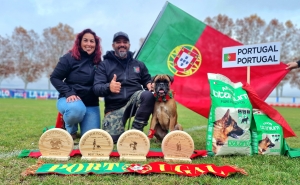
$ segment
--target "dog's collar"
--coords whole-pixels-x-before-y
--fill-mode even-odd
[[[174,98],[174,93],[171,91],[169,91],[167,95],[161,96],[159,96],[155,93],[154,92],[154,96],[157,102],[165,102],[169,100],[170,99]]]

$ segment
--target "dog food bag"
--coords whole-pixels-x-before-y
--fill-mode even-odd
[[[221,155],[252,155],[252,151],[251,138],[250,128],[252,117],[252,106],[246,91],[242,87],[242,82],[235,83],[231,82],[228,78],[220,74],[208,73],[208,78],[210,86],[211,107],[208,122],[206,141],[206,148],[209,152],[212,151],[216,156]]]
[[[283,131],[281,126],[275,122],[260,110],[258,109],[253,109],[253,120],[251,125],[252,141],[253,154],[276,155],[280,155],[284,153],[283,144]]]

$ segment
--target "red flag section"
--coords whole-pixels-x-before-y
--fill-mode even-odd
[[[247,81],[247,67],[226,68],[222,68],[222,51],[224,47],[238,46],[242,44],[227,36],[198,20],[172,4],[167,2],[163,9],[156,20],[146,38],[141,48],[138,52],[136,58],[144,62],[152,76],[159,74],[166,74],[174,76],[174,82],[171,87],[176,94],[175,98],[177,102],[199,114],[207,118],[209,113],[211,103],[210,96],[210,89],[207,76],[207,73],[221,74],[227,77],[234,83],[241,81],[244,85]],[[272,91],[288,72],[285,68],[286,64],[280,63],[279,65],[265,66],[255,66],[250,68],[250,83],[261,99],[265,100]],[[228,53],[231,54],[229,61],[233,58],[235,53]]]
[[[283,133],[285,138],[290,137],[296,136],[296,135],[284,118],[280,115],[280,113],[265,102],[259,97],[255,91],[250,85],[246,83],[246,84],[243,85],[243,89],[246,90],[249,98],[253,107],[261,110],[267,115],[274,121],[280,125],[281,125],[283,129]]]
[[[209,92],[210,94],[210,89],[207,77],[207,73],[219,73],[229,78],[234,83],[238,82],[247,83],[247,67],[229,68],[222,68],[222,48],[232,46],[241,45],[240,43],[210,27],[206,26],[195,46],[201,52],[202,58],[202,62],[198,70],[192,75],[184,77],[174,75],[174,81],[172,88],[176,93],[175,99],[181,104],[207,118],[209,113],[211,102]],[[264,66],[256,66],[250,68],[250,83],[261,99],[265,100],[273,90],[289,71],[285,69],[286,67],[285,63],[280,63],[280,65]]]
[[[55,128],[64,128],[64,126],[63,115],[59,112],[58,112],[56,120],[56,123]]]

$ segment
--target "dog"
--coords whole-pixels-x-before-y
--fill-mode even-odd
[[[162,141],[165,136],[167,135],[168,131],[180,130],[184,130],[183,129],[181,125],[177,123],[177,109],[176,102],[173,95],[172,91],[170,90],[170,86],[173,81],[174,81],[173,77],[169,76],[170,75],[160,74],[162,75],[157,75],[152,78],[152,80],[154,95],[156,97],[156,101],[155,103],[150,126],[150,131],[148,137],[151,139],[153,135],[153,133],[152,134],[151,136],[150,132],[155,132],[154,133],[154,136],[160,141]]]
[[[247,123],[249,118],[247,116],[245,119],[244,117],[241,121],[242,124],[244,122]]]
[[[230,114],[230,110],[228,109],[222,118],[214,122],[213,142],[213,151],[215,154],[219,152],[220,148],[227,142],[229,136],[235,139],[238,139],[243,133],[244,135],[244,130],[238,126],[237,122],[232,118]]]
[[[265,138],[259,141],[259,146],[258,144],[259,150],[259,154],[264,154],[268,148],[273,148],[275,145],[269,138],[267,135]]]

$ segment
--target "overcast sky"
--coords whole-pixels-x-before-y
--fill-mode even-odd
[[[0,16],[0,36],[11,35],[15,27],[20,26],[28,30],[33,30],[41,35],[44,29],[50,27],[55,27],[60,23],[67,24],[73,28],[76,34],[84,29],[89,28],[95,31],[102,40],[102,46],[104,51],[111,50],[112,39],[114,32],[123,31],[129,34],[131,45],[131,51],[136,51],[139,47],[139,39],[146,36],[166,1],[162,0],[0,0],[1,7]],[[185,11],[196,18],[202,21],[208,16],[213,17],[219,14],[224,14],[233,19],[248,17],[253,14],[256,14],[267,22],[275,18],[282,22],[290,20],[300,28],[300,0],[169,0],[169,2]],[[16,79],[8,79],[2,82],[1,87],[24,88],[22,80]],[[36,83],[28,84],[28,88],[35,89],[47,89],[47,84],[43,79]]]

